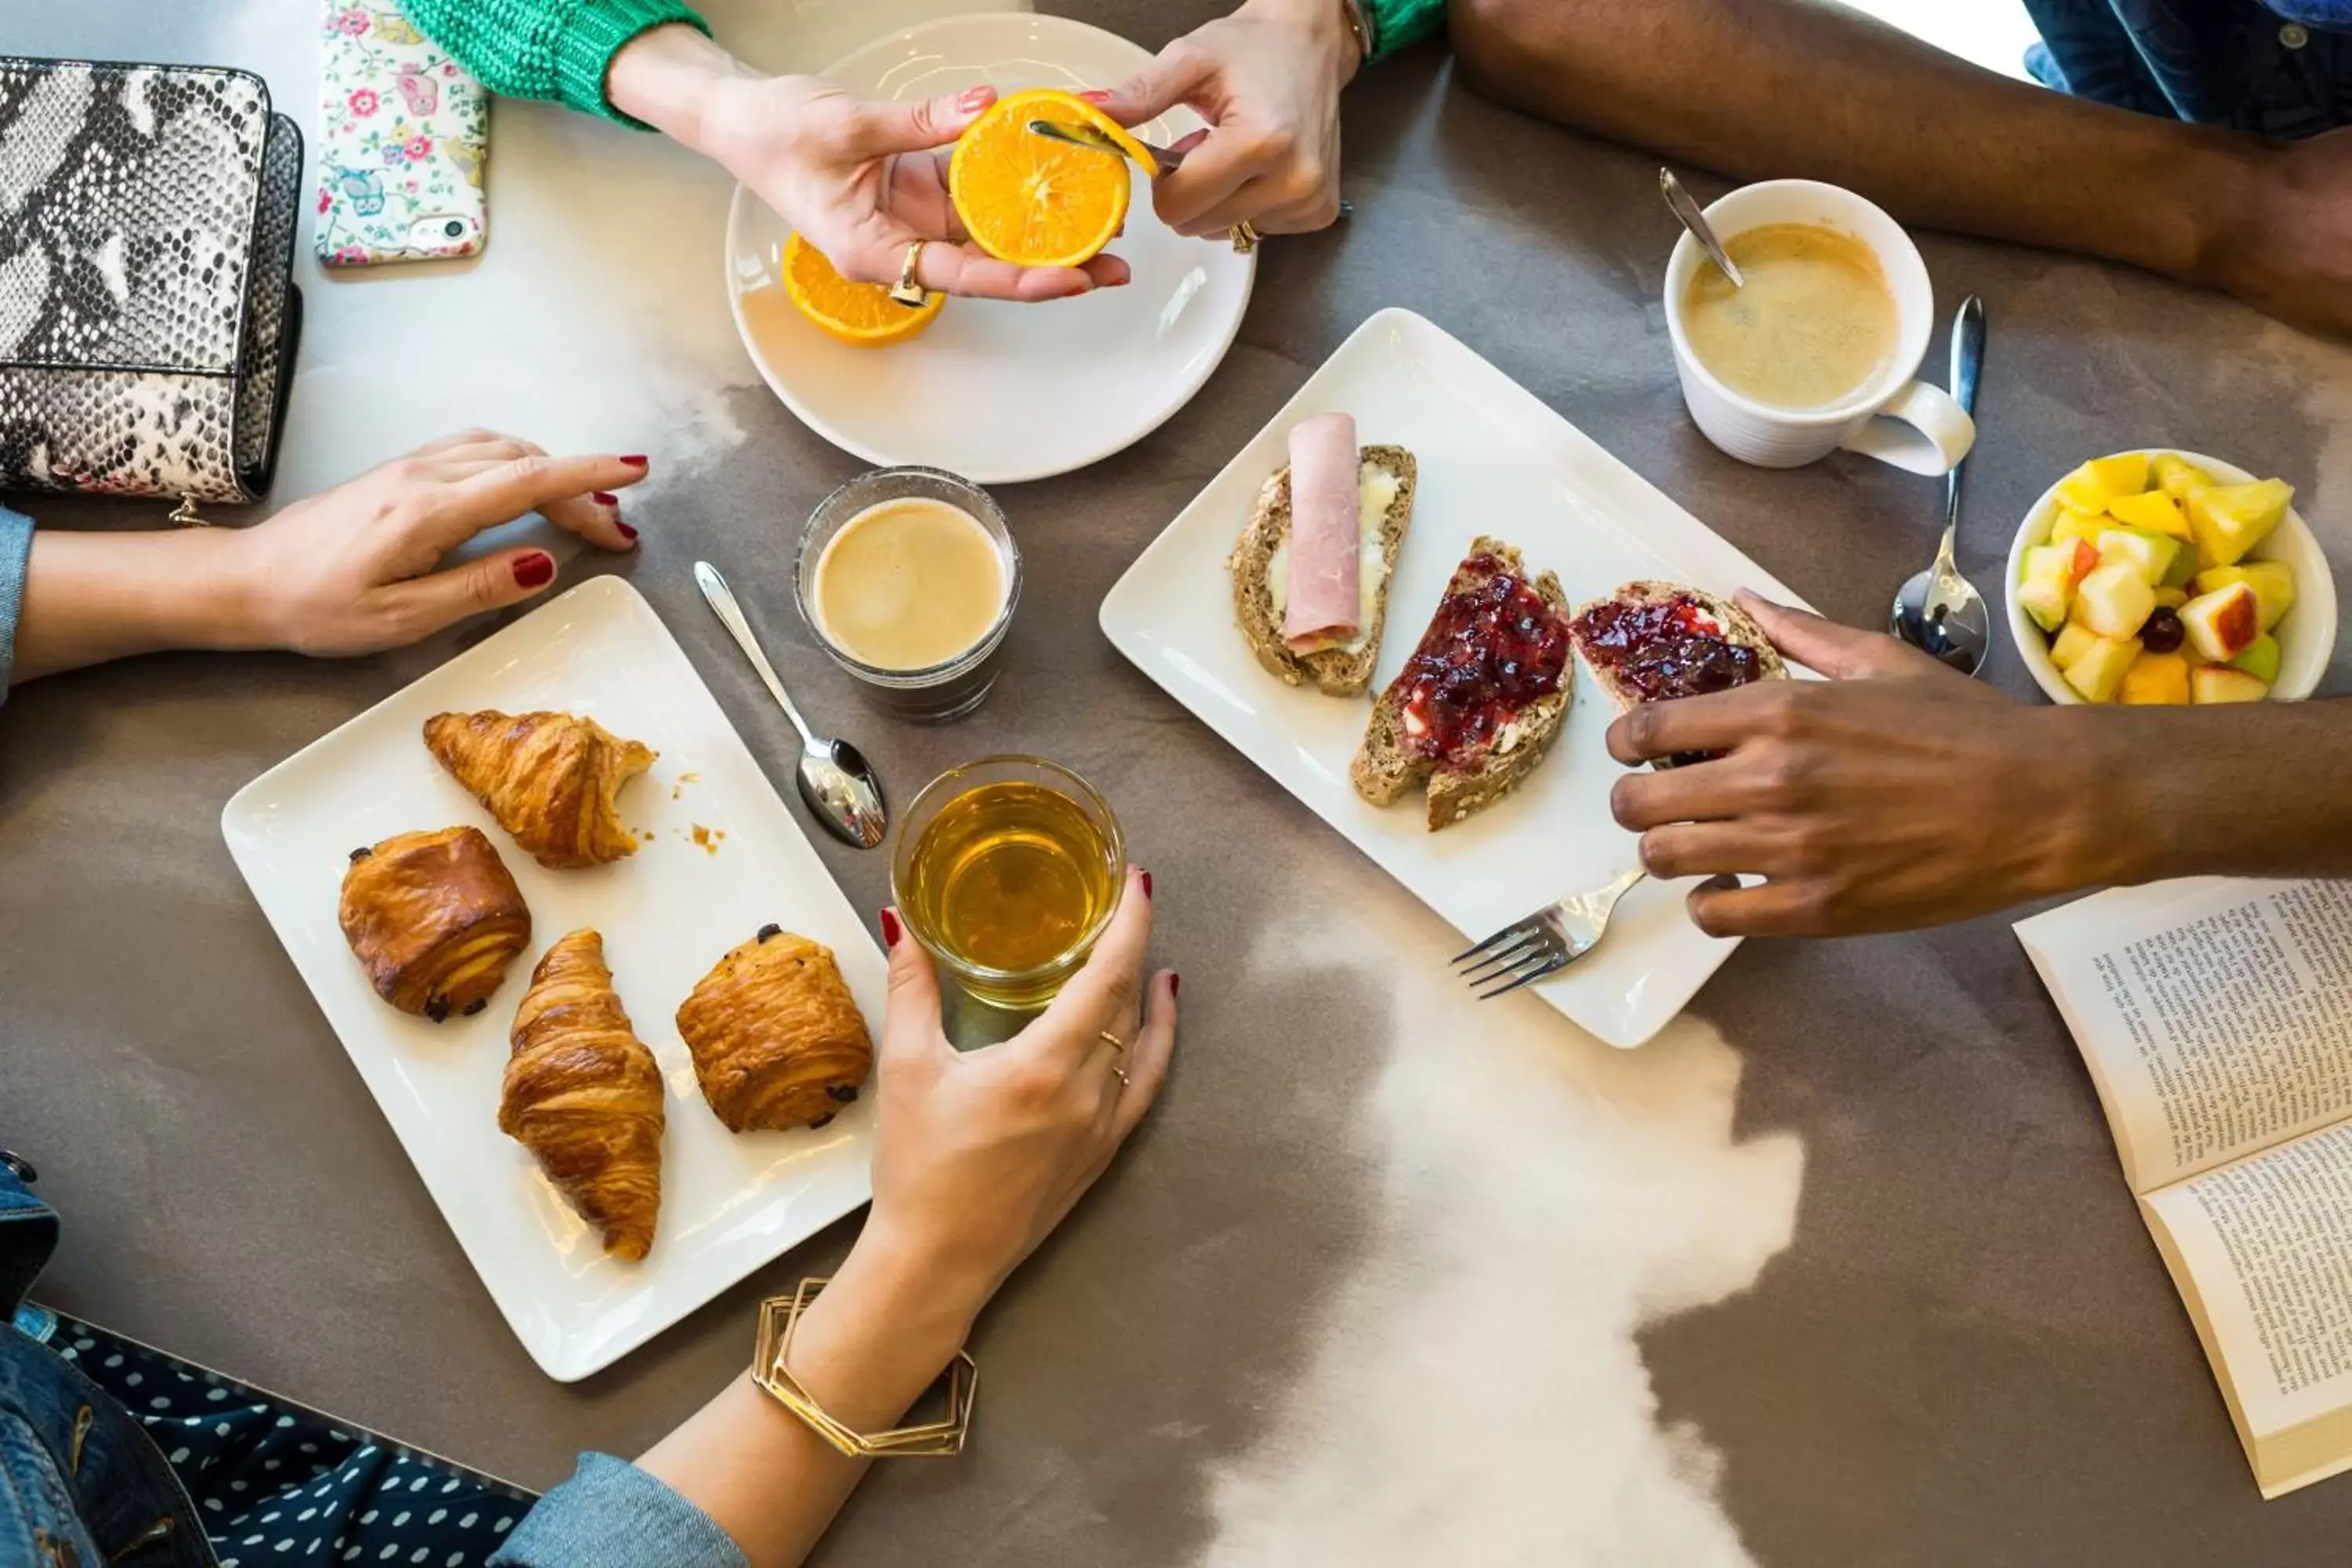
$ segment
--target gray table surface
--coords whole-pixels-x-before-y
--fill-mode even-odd
[[[1117,656],[1094,630],[1094,606],[1131,557],[1369,311],[1402,303],[1442,322],[1829,613],[1869,622],[1932,543],[1938,489],[1856,458],[1769,476],[1717,455],[1683,416],[1654,298],[1670,235],[1648,158],[1516,118],[1454,86],[1436,48],[1383,66],[1347,97],[1349,226],[1269,247],[1241,340],[1201,395],[1154,437],[1091,470],[1005,492],[1034,574],[1001,696],[960,730],[871,729],[870,752],[900,781],[987,748],[1044,751],[1098,777],[1159,879],[1161,953],[1187,974],[1183,1054],[1162,1107],[1099,1194],[1012,1285],[982,1329],[982,1441],[957,1465],[882,1468],[819,1554],[826,1563],[1294,1562],[2286,1564],[2340,1560],[2352,1535],[2352,1482],[2261,1503],[2189,1328],[2124,1187],[2086,1075],[2002,921],[1874,941],[1747,945],[1696,1000],[1694,1022],[1651,1051],[1616,1058],[1534,1004],[1506,1019],[1465,1016],[1426,978],[1447,932]],[[21,688],[0,716],[0,1140],[37,1159],[68,1232],[42,1294],[58,1305],[529,1484],[552,1483],[578,1448],[645,1446],[744,1362],[758,1296],[836,1258],[855,1231],[845,1221],[583,1385],[548,1383],[503,1325],[232,867],[215,825],[220,804],[252,775],[450,656],[459,634],[395,656],[330,666],[280,657],[152,658]],[[2085,455],[2152,441],[2191,446],[2298,479],[2340,566],[2352,559],[2352,360],[2222,301],[2089,262],[1925,236],[1945,300],[1979,291],[1993,322],[1962,564],[1990,584],[2013,521],[2051,477]],[[727,405],[747,438],[672,492],[631,574],[779,779],[786,753],[752,679],[693,596],[687,561],[739,559],[856,468],[754,388]],[[234,60],[256,23],[306,27],[308,6],[118,1],[9,14],[8,47],[118,57]],[[1217,7],[1094,1],[1055,6],[1156,46]],[[836,713],[853,694],[774,615],[786,679]],[[861,909],[884,898],[884,864],[820,844]],[[120,524],[153,510],[58,503],[51,523]],[[1736,1216],[1738,1189],[1787,1194],[1778,1219]],[[1669,1257],[1642,1250],[1652,1213],[1682,1237]],[[2007,647],[1989,675],[2021,697],[2032,687]]]

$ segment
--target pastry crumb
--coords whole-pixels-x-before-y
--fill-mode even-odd
[[[689,771],[680,774],[675,782],[672,794],[674,801],[681,798],[686,785],[699,782],[699,775],[698,772]]]
[[[723,830],[710,828],[698,823],[691,826],[689,837],[695,844],[714,856],[718,851],[719,842],[726,837]]]

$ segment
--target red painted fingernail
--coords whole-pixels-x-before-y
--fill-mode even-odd
[[[1170,985],[1171,997],[1177,994],[1181,985],[1181,974],[1171,972],[1170,978]]]
[[[648,466],[649,458],[643,455],[625,455],[618,458],[618,461],[631,467],[643,468]]]
[[[624,538],[630,541],[635,541],[639,536],[638,531],[627,522],[615,519],[614,526]]]
[[[619,503],[618,497],[612,492],[592,492],[592,500],[605,507],[616,507]]]
[[[551,555],[541,552],[534,552],[519,558],[513,563],[513,574],[518,584],[526,588],[537,588],[550,582],[555,574],[556,564]]]
[[[887,948],[895,949],[901,938],[902,929],[898,915],[892,909],[886,907],[879,911],[878,920]]]
[[[982,86],[969,89],[958,96],[956,103],[959,110],[969,112],[981,110],[988,106],[993,95],[992,89]]]
[[[1143,870],[1140,879],[1143,889],[1148,899],[1152,896],[1153,889],[1153,879],[1151,874],[1147,870]]]
[[[1077,94],[1085,100],[1098,104],[1108,100],[1111,96],[1110,91],[1104,89],[1088,89]]]

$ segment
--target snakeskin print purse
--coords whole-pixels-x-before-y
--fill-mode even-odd
[[[0,56],[0,488],[89,491],[233,503],[253,500],[270,484],[299,331],[301,300],[289,275],[301,189],[301,133],[288,118],[271,112],[267,85],[250,73],[226,69],[107,64]]]

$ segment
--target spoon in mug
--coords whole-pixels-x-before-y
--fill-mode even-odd
[[[1963,466],[1956,463],[1948,477],[1946,524],[1935,564],[1907,580],[1896,595],[1890,623],[1894,635],[1964,674],[1974,676],[1985,662],[1990,646],[1989,615],[1983,596],[1956,568],[1954,558]],[[1964,413],[1972,415],[1985,343],[1985,315],[1980,298],[1971,295],[1959,307],[1951,333],[1951,395]]]
[[[1736,288],[1744,288],[1744,279],[1737,265],[1733,262],[1701,210],[1670,169],[1662,167],[1659,172],[1659,181],[1662,193],[1670,210],[1705,250],[1716,265]]]
[[[861,752],[848,742],[815,736],[783,689],[780,680],[750,628],[730,587],[716,568],[707,562],[696,562],[693,574],[704,596],[803,740],[803,748],[796,773],[799,794],[820,824],[845,842],[860,848],[873,848],[883,843],[887,828],[887,808],[877,776]]]

